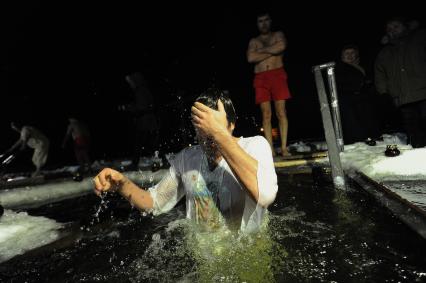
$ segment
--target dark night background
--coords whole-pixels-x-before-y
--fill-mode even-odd
[[[394,15],[417,19],[424,26],[424,9],[413,4],[382,4],[384,8],[372,7],[368,3],[346,2],[342,5],[314,6],[307,1],[295,7],[284,4],[258,7],[254,4],[240,6],[215,2],[204,2],[192,5],[159,3],[157,7],[149,7],[143,2],[130,2],[118,1],[114,4],[88,1],[78,4],[74,2],[48,3],[44,1],[29,1],[2,8],[0,67],[1,114],[0,119],[0,153],[12,145],[19,136],[9,126],[11,120],[17,120],[40,128],[51,140],[51,150],[46,168],[74,162],[71,145],[63,152],[60,145],[66,129],[68,115],[74,115],[88,122],[93,136],[92,158],[111,158],[128,156],[130,152],[130,123],[128,117],[117,110],[117,106],[128,101],[132,94],[124,79],[125,74],[138,70],[146,75],[149,87],[155,96],[162,118],[162,140],[175,150],[170,136],[179,129],[178,120],[182,110],[167,104],[177,102],[177,97],[187,98],[187,110],[193,96],[210,86],[215,85],[230,90],[239,117],[237,134],[248,136],[258,133],[254,121],[260,123],[260,113],[255,105],[252,87],[252,67],[246,62],[245,53],[249,39],[257,34],[256,15],[260,9],[270,11],[274,29],[284,31],[288,40],[288,46],[284,56],[293,98],[288,102],[289,140],[312,138],[322,138],[322,125],[311,66],[335,60],[341,47],[349,42],[360,45],[362,63],[369,70],[379,49],[385,20]]]

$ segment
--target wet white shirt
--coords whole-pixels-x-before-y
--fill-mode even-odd
[[[227,163],[223,158],[212,172],[209,168],[207,159],[200,146],[188,147],[169,159],[171,166],[167,175],[155,186],[149,190],[154,201],[154,215],[166,212],[173,208],[182,197],[186,195],[186,217],[211,228],[224,225],[231,227],[236,227],[245,232],[256,231],[261,225],[268,206],[274,201],[277,191],[277,179],[270,147],[266,139],[260,136],[245,138],[240,138],[238,143],[244,151],[258,161],[257,177],[259,194],[258,203],[253,199],[246,188],[238,180]]]

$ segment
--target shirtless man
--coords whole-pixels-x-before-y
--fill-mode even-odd
[[[68,139],[69,139],[71,135],[74,142],[74,150],[76,159],[79,164],[79,171],[83,172],[88,170],[90,166],[89,148],[90,146],[90,133],[87,126],[82,122],[76,119],[71,117],[69,119],[69,123],[66,134],[63,140],[62,144],[62,148],[65,148],[66,143]]]
[[[11,128],[20,134],[20,138],[11,148],[7,150],[5,154],[13,153],[15,149],[24,150],[27,146],[35,150],[34,151],[32,158],[33,163],[36,168],[35,172],[32,173],[32,177],[35,177],[39,175],[42,167],[44,166],[47,160],[50,142],[46,136],[36,128],[29,126],[22,126],[15,122],[11,122]]]
[[[285,108],[285,101],[291,97],[287,83],[287,75],[283,66],[283,53],[287,44],[285,36],[281,31],[271,32],[271,19],[269,14],[260,14],[257,18],[257,24],[260,34],[259,36],[250,40],[247,52],[247,61],[255,65],[254,70],[255,76],[254,81],[254,85],[256,96],[256,104],[259,104],[262,114],[262,125],[265,137],[271,146],[273,155],[276,156],[273,146],[272,137],[271,114],[271,100],[274,101],[275,112],[279,123],[279,127],[281,142],[281,148],[282,156],[289,155],[287,147],[288,121]]]

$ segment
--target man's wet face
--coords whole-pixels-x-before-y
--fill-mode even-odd
[[[269,32],[270,31],[271,23],[271,17],[270,19],[269,15],[262,15],[264,16],[260,16],[257,18],[257,22],[258,28],[261,34],[264,34]]]
[[[203,150],[207,153],[212,153],[216,151],[217,147],[212,137],[208,136],[201,132],[196,130],[196,137],[199,143]]]

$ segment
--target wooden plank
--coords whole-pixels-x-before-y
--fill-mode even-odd
[[[322,151],[320,152],[309,152],[297,154],[293,154],[289,156],[285,156],[285,157],[278,155],[274,157],[274,162],[279,162],[287,160],[304,159],[309,159],[321,157],[327,157],[327,151]]]
[[[274,166],[279,168],[286,167],[298,166],[305,165],[312,165],[316,164],[320,162],[323,162],[327,159],[323,157],[319,157],[317,158],[306,159],[294,160],[290,160],[280,161],[274,162]]]
[[[398,195],[382,184],[381,184],[370,178],[361,172],[350,173],[349,177],[361,186],[364,190],[370,194],[380,203],[387,208],[404,223],[419,234],[422,238],[426,239],[426,212],[407,200],[402,198]]]
[[[387,181],[381,182],[384,186],[388,188],[392,191],[408,201],[412,203],[421,209],[426,211],[426,180],[394,180],[392,181]]]
[[[312,167],[310,166],[305,166],[301,165],[303,166],[282,167],[277,167],[276,169],[276,173],[279,174],[289,175],[308,174],[312,174]]]

